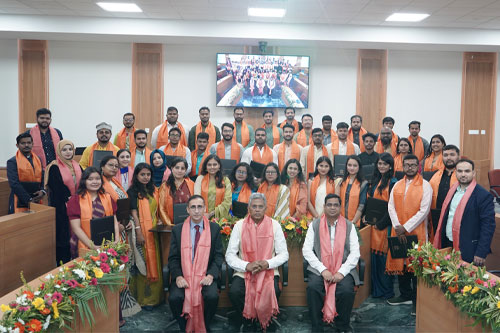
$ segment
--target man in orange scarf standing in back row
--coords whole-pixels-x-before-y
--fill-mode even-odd
[[[33,141],[33,145],[32,149],[34,154],[40,159],[43,169],[54,160],[56,159],[55,147],[57,147],[58,142],[63,139],[61,132],[56,128],[51,127],[51,110],[44,108],[42,108],[36,111],[37,125],[26,132],[32,136]]]
[[[191,152],[197,149],[196,140],[199,133],[204,132],[208,133],[209,135],[208,147],[211,147],[215,143],[221,141],[221,136],[219,128],[213,124],[210,120],[210,108],[204,106],[199,109],[199,114],[200,122],[196,125],[191,128],[189,132],[188,146]]]

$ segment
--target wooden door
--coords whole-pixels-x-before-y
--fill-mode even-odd
[[[495,53],[465,52],[463,56],[461,117],[461,130],[460,143],[462,155],[474,161],[475,162],[476,178],[479,184],[488,189],[489,188],[488,177],[488,172],[493,166],[493,160],[494,120],[496,105],[497,56]]]

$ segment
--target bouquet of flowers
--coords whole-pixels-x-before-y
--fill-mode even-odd
[[[222,237],[222,242],[224,250],[224,252],[226,251],[229,240],[234,226],[239,219],[239,218],[235,217],[231,217],[229,218],[214,218],[210,221],[217,224],[220,226],[221,230],[220,232]]]
[[[290,217],[282,218],[278,220],[281,226],[288,245],[291,247],[301,247],[305,239],[308,227],[311,220],[304,216],[300,220],[294,219],[296,218]]]
[[[2,304],[0,308],[3,313],[3,317],[0,321],[0,332],[18,332],[61,331],[65,329],[72,329],[71,326],[75,319],[74,314],[78,308],[81,320],[92,325],[95,321],[88,302],[93,301],[97,310],[107,313],[107,307],[103,291],[104,285],[113,291],[122,287],[126,282],[124,274],[128,263],[128,245],[124,243],[116,243],[108,241],[97,250],[90,251],[82,258],[76,259],[61,267],[55,275],[48,274],[37,288],[33,288],[28,285],[21,271],[21,276],[24,286],[14,301],[9,304]]]
[[[449,253],[442,250],[437,250],[430,242],[423,244],[415,244],[413,249],[408,251],[409,259],[410,262],[409,267],[417,277],[421,279],[429,286],[438,286],[445,294],[446,298],[450,300],[460,311],[468,315],[475,320],[474,325],[481,323],[483,325],[489,325],[494,332],[500,330],[500,286],[497,281],[490,276],[484,268],[479,268],[464,262],[460,258],[460,252],[453,250]]]

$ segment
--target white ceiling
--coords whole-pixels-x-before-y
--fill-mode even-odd
[[[386,26],[438,27],[443,28],[467,28],[500,29],[500,0],[269,0],[265,1],[257,0],[134,0],[142,9],[144,13],[113,13],[107,12],[98,7],[93,0],[0,0],[0,14],[58,15],[63,16],[96,17],[108,17],[180,20],[190,21],[197,20],[225,22],[268,22],[312,24]],[[248,18],[247,13],[248,6],[267,7],[285,7],[287,11],[285,18],[276,19]],[[429,13],[430,17],[419,23],[393,23],[385,22],[385,18],[395,12],[410,12]],[[124,2],[133,2],[133,0],[120,0]]]

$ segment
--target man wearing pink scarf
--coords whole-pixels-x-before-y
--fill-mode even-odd
[[[28,131],[31,135],[33,139],[33,151],[39,158],[42,164],[43,169],[56,158],[56,148],[59,142],[63,137],[59,130],[50,126],[51,122],[51,111],[46,108],[42,108],[36,111],[37,125]]]

